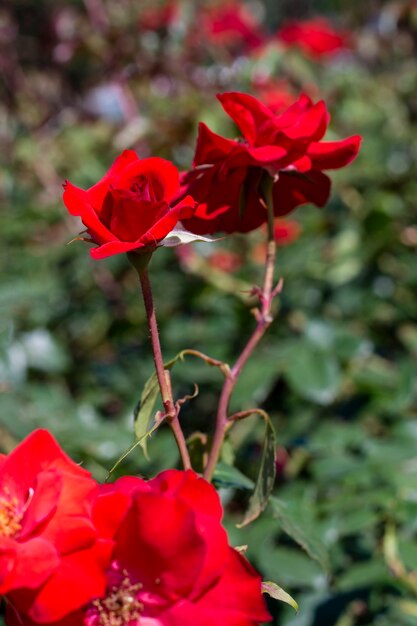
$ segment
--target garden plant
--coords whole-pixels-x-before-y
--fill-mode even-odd
[[[335,13],[324,1],[315,13],[300,1],[292,8],[267,2],[118,2],[111,0],[57,3],[20,1],[4,9],[3,126],[4,145],[15,149],[0,178],[0,192],[9,208],[1,217],[4,263],[1,292],[0,427],[0,585],[5,625],[106,626],[252,625],[274,623],[285,626],[411,626],[417,618],[415,524],[416,504],[416,303],[414,150],[416,69],[409,56],[415,48],[417,7],[410,1],[377,5],[364,15],[342,4]]]

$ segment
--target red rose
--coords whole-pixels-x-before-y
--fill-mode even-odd
[[[192,218],[184,221],[184,225],[192,232],[200,234],[218,232],[247,232],[256,228],[266,221],[267,215],[264,201],[259,189],[261,179],[265,171],[278,178],[273,187],[274,211],[276,216],[285,215],[301,204],[309,202],[321,207],[327,202],[330,191],[330,180],[321,170],[341,168],[351,162],[358,154],[361,137],[354,136],[341,141],[329,142],[320,141],[325,134],[330,118],[323,100],[315,104],[304,94],[283,113],[276,115],[272,110],[250,95],[241,93],[227,93],[217,96],[223,107],[240,129],[244,137],[241,141],[229,140],[214,133],[204,124],[200,124],[193,170],[181,175],[181,194],[190,193],[200,205]]]
[[[20,570],[26,576],[20,581],[22,585],[7,594],[7,623],[13,624],[64,623],[67,618],[93,599],[105,593],[107,580],[106,571],[111,561],[114,544],[113,537],[129,503],[129,498],[121,492],[100,493],[98,486],[85,471],[66,457],[49,434],[44,431],[37,431],[32,437],[31,443],[40,453],[39,462],[43,470],[33,477],[33,496],[22,520],[22,532],[30,532],[30,523],[35,517],[39,525],[38,534],[44,544],[28,558],[20,563]],[[57,557],[54,569],[47,572],[47,578],[38,576],[39,569],[48,558],[48,549],[55,551]],[[50,483],[48,495],[46,475],[50,472],[50,468],[56,469],[54,487]],[[19,489],[25,490],[25,477],[23,471],[17,477]],[[36,470],[36,464],[28,463],[26,469],[28,474]],[[31,540],[27,540],[27,553],[30,554]],[[54,488],[59,494],[58,499],[54,498]],[[16,535],[15,540],[23,540],[22,536]],[[3,555],[5,563],[9,555]],[[24,465],[21,455],[18,460]],[[26,445],[25,452],[31,452]],[[30,512],[32,505],[36,510]]]
[[[277,33],[277,37],[287,45],[299,47],[303,52],[314,59],[318,59],[338,52],[342,49],[350,48],[350,38],[347,33],[335,30],[327,19],[320,17],[309,20],[301,21],[296,21],[285,24]]]
[[[152,250],[172,231],[180,220],[193,215],[195,208],[193,199],[188,196],[172,207],[172,201],[179,188],[179,175],[174,165],[168,161],[155,157],[140,160],[134,151],[126,150],[116,160],[108,172],[97,184],[85,191],[66,181],[63,200],[70,213],[80,217],[87,230],[91,242],[98,244],[98,248],[91,249],[91,256],[95,259],[99,259],[122,252]]]
[[[222,510],[217,493],[211,485],[191,471],[167,470],[149,482],[133,477],[122,478],[114,484],[103,488],[107,492],[122,492],[130,497],[130,505],[115,535],[116,542],[111,563],[107,570],[107,589],[105,593],[60,622],[58,626],[100,626],[107,624],[151,623],[155,626],[212,626],[217,623],[232,626],[251,626],[270,619],[262,596],[260,578],[245,559],[228,545],[227,535],[221,524]],[[8,625],[32,626],[33,622],[25,617],[9,611]]]
[[[96,490],[96,484],[90,474],[66,456],[52,436],[47,431],[38,430],[29,435],[10,455],[1,457],[0,478],[0,593],[4,594],[16,589],[39,587],[59,566],[63,557],[87,548],[95,542],[96,532],[91,520],[91,494]]]

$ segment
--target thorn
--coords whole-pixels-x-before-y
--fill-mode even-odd
[[[278,282],[275,288],[273,289],[272,294],[273,297],[281,293],[282,290],[284,285],[284,279],[281,277]]]

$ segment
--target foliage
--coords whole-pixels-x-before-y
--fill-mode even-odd
[[[267,580],[276,581],[297,600],[300,610],[274,603],[276,623],[285,626],[407,626],[415,623],[417,596],[413,572],[417,567],[416,535],[417,435],[415,364],[417,350],[416,179],[416,101],[417,69],[410,56],[416,45],[415,12],[390,2],[366,16],[339,2],[337,18],[354,32],[355,50],[319,63],[304,57],[297,51],[271,47],[259,54],[234,58],[226,51],[212,48],[199,60],[181,57],[183,34],[174,28],[137,37],[136,3],[107,1],[111,26],[97,26],[81,1],[52,7],[48,1],[19,2],[4,10],[6,46],[12,51],[5,66],[0,131],[6,148],[0,186],[5,209],[1,214],[0,443],[5,452],[37,426],[49,427],[66,450],[80,459],[101,480],[133,439],[133,415],[145,383],[153,372],[144,313],[139,301],[137,278],[124,257],[94,263],[82,241],[66,245],[78,228],[75,219],[67,217],[61,203],[61,183],[66,177],[86,188],[101,177],[122,147],[173,159],[180,168],[190,167],[198,119],[231,138],[234,131],[212,97],[219,90],[253,91],[254,76],[286,80],[294,94],[303,89],[328,103],[335,138],[358,132],[364,136],[363,150],[355,163],[335,176],[333,195],[327,208],[300,207],[295,216],[303,231],[298,240],[278,251],[278,270],[284,280],[274,324],[242,374],[233,397],[232,410],[243,411],[258,405],[269,413],[277,435],[278,455],[274,497],[266,511],[252,524],[236,529],[244,517],[261,462],[264,427],[258,415],[237,424],[230,433],[216,477],[227,510],[226,520],[232,545],[248,544],[248,554]],[[257,231],[249,237],[234,236],[216,243],[214,248],[238,254],[241,266],[230,273],[212,265],[213,244],[196,243],[197,259],[165,249],[158,252],[151,265],[162,340],[168,360],[185,348],[202,351],[230,364],[252,331],[250,285],[260,281],[261,269],[253,252],[263,236]],[[172,375],[177,398],[194,392],[190,380],[199,386],[199,395],[184,406],[181,420],[188,435],[210,433],[223,374],[197,358],[176,363]],[[116,470],[150,475],[177,462],[177,455],[165,424],[148,441],[149,462],[137,447]],[[269,1],[264,23],[276,26],[284,16]],[[185,19],[190,19],[188,2],[182,2]]]

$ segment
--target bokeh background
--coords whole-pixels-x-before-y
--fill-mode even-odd
[[[172,159],[181,170],[191,166],[198,120],[233,138],[237,133],[215,98],[216,92],[238,90],[254,94],[279,111],[304,91],[314,99],[324,98],[333,117],[328,139],[361,133],[365,140],[359,157],[351,166],[333,175],[333,196],[325,210],[306,205],[281,224],[277,268],[285,283],[274,324],[242,376],[231,403],[237,411],[257,405],[269,412],[279,435],[275,503],[252,526],[237,530],[247,503],[260,458],[264,427],[255,417],[237,425],[225,447],[217,482],[226,506],[226,522],[234,545],[248,544],[248,555],[266,579],[276,581],[299,601],[300,613],[278,603],[271,604],[277,626],[414,626],[417,622],[417,364],[417,177],[417,3],[409,1],[375,2],[271,0],[249,2],[110,0],[6,0],[0,8],[0,201],[0,448],[5,453],[35,427],[48,427],[66,449],[103,481],[112,465],[133,440],[133,412],[153,365],[136,276],[123,255],[94,263],[82,241],[66,245],[81,230],[79,221],[67,215],[61,199],[63,179],[86,188],[100,179],[120,150],[133,147],[141,157],[155,155]],[[254,325],[248,289],[262,278],[262,231],[181,250],[158,250],[150,267],[166,359],[187,346],[232,363]],[[218,371],[191,357],[172,370],[176,396],[189,394],[197,382],[200,394],[183,408],[182,422],[196,449],[211,431],[221,380]],[[179,463],[170,432],[162,428],[149,442],[149,461],[138,448],[114,472],[148,475]],[[289,44],[283,30],[289,20],[308,20],[319,17],[330,21],[316,28]]]

